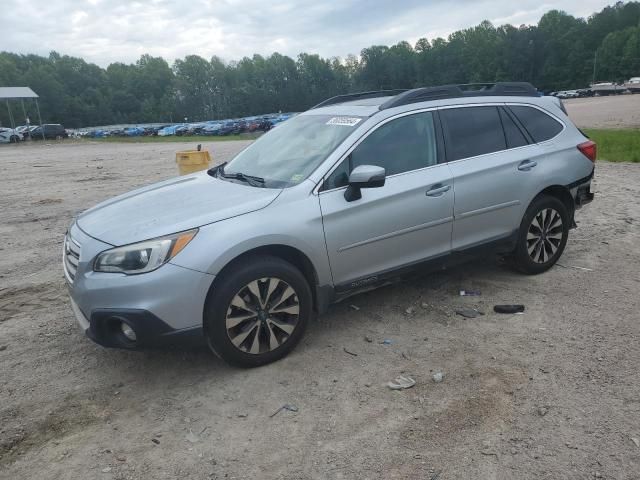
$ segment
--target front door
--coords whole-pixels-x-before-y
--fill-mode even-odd
[[[453,213],[453,194],[452,175],[447,164],[439,164],[433,114],[429,112],[421,112],[386,121],[368,134],[327,178],[319,194],[326,242],[334,283],[338,287],[357,287],[375,281],[378,275],[431,258],[450,253]],[[362,190],[362,198],[351,202],[345,201],[344,194],[349,173],[358,165],[377,165],[385,168],[387,177],[383,187]]]

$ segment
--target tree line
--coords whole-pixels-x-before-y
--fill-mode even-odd
[[[419,39],[414,46],[405,41],[392,46],[373,46],[363,49],[359,56],[350,55],[345,58],[323,58],[315,54],[302,53],[295,59],[276,53],[265,57],[257,54],[237,61],[226,62],[215,56],[209,60],[193,54],[176,60],[171,66],[164,58],[144,55],[134,64],[112,63],[105,69],[82,59],[51,52],[48,57],[0,52],[0,86],[29,86],[39,94],[43,122],[61,122],[68,128],[122,123],[181,122],[185,117],[192,121],[238,117],[280,111],[302,111],[328,97],[354,91],[403,88],[454,83],[505,81],[528,81],[545,91],[585,87],[591,82],[595,71],[596,80],[621,81],[640,74],[640,2],[630,1],[609,6],[587,19],[577,18],[558,10],[548,11],[536,25],[515,27],[511,25],[494,26],[487,20],[474,27],[456,31],[447,38]],[[18,124],[23,122],[22,107],[14,101],[12,110]],[[0,107],[0,123],[9,125],[8,109]],[[32,119],[37,118],[31,102],[24,102]]]

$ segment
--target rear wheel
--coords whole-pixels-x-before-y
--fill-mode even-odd
[[[209,293],[205,308],[205,334],[210,348],[226,362],[245,367],[255,367],[275,361],[287,355],[302,338],[312,312],[312,297],[309,285],[302,273],[289,263],[277,257],[250,257],[240,262],[219,277]]]
[[[515,266],[521,271],[528,274],[536,274],[544,272],[553,266],[562,254],[567,242],[570,222],[569,215],[566,207],[562,201],[555,197],[543,195],[534,200],[527,210],[520,226],[518,241],[514,255]]]

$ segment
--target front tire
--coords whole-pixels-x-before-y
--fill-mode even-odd
[[[275,361],[287,355],[301,339],[312,314],[312,295],[309,285],[304,276],[297,268],[280,258],[268,256],[254,256],[240,261],[218,277],[209,292],[205,306],[204,330],[208,345],[214,353],[228,363],[243,367],[256,367]]]
[[[518,236],[517,244],[514,254],[514,263],[516,268],[525,274],[537,274],[545,272],[555,264],[562,254],[567,242],[570,224],[570,215],[564,203],[556,197],[545,195],[541,195],[534,200],[528,208],[522,220]]]

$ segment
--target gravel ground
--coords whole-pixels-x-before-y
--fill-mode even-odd
[[[70,310],[60,263],[62,237],[73,215],[105,198],[175,174],[174,153],[181,144],[63,144],[1,147],[2,191],[0,198],[0,357],[0,479],[222,479],[226,478],[337,479],[536,479],[640,479],[640,328],[638,311],[640,224],[640,165],[599,163],[595,182],[596,200],[578,214],[579,229],[573,231],[560,265],[542,275],[527,278],[490,258],[353,297],[312,323],[304,340],[288,358],[260,369],[242,370],[229,367],[203,349],[132,352],[103,349],[83,337]],[[203,144],[221,162],[243,147],[245,142]],[[413,388],[395,393],[384,385],[402,373],[418,381]],[[491,309],[497,303],[525,303],[525,315],[497,315]],[[468,320],[453,313],[459,307],[475,307],[487,314]],[[481,290],[480,297],[459,297],[459,289]],[[270,417],[283,404],[295,405],[297,411],[284,410]],[[442,383],[431,380],[435,372],[444,372]]]
[[[640,95],[618,95],[616,96],[610,96],[572,99],[563,100],[569,114],[576,125],[581,128],[640,128]]]

